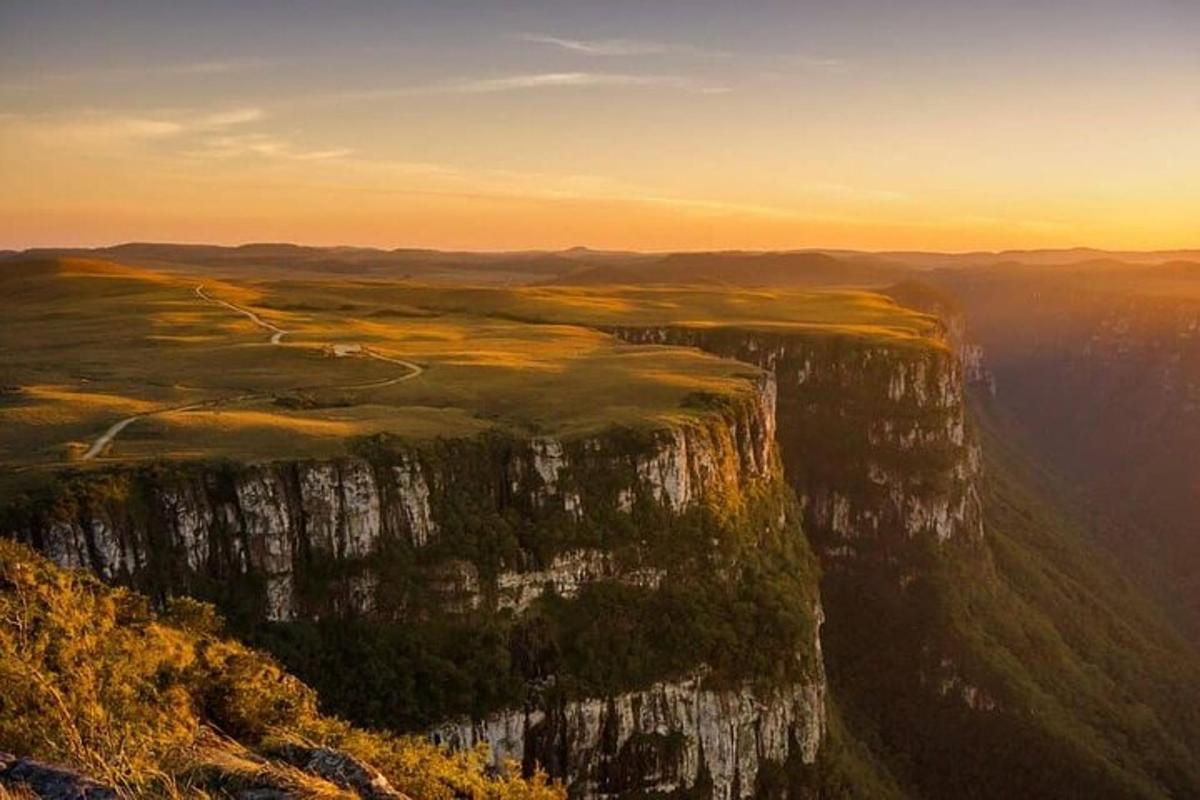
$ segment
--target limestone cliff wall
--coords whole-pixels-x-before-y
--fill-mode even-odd
[[[459,750],[486,742],[496,766],[511,760],[529,769],[539,766],[556,775],[570,775],[568,787],[571,797],[609,797],[635,793],[672,793],[705,788],[714,800],[732,800],[757,796],[759,774],[767,764],[782,765],[792,756],[809,765],[816,760],[826,729],[826,687],[823,672],[810,681],[765,689],[746,686],[716,689],[706,688],[702,673],[679,681],[660,682],[641,691],[497,713],[479,721],[461,720],[441,725],[430,734],[433,740]]]
[[[961,361],[951,346],[860,337],[712,328],[642,327],[613,330],[628,341],[692,346],[762,367],[753,392],[657,428],[573,438],[499,436],[419,445],[369,441],[347,458],[248,465],[163,466],[78,476],[51,501],[34,505],[7,534],[30,542],[64,565],[82,567],[158,596],[182,591],[208,597],[234,586],[256,617],[280,621],[349,615],[405,624],[434,615],[483,612],[523,615],[548,591],[569,601],[590,584],[612,582],[654,591],[671,583],[677,563],[692,556],[653,538],[660,524],[703,507],[723,515],[752,495],[755,487],[787,480],[799,501],[805,529],[827,569],[852,571],[863,563],[894,562],[902,586],[917,563],[902,556],[910,543],[980,539],[979,456],[966,425]],[[495,757],[542,765],[568,782],[572,794],[583,798],[702,788],[721,799],[752,797],[765,767],[795,757],[812,764],[825,732],[825,677],[817,637],[802,678],[777,687],[709,681],[699,663],[694,674],[591,697],[532,691],[525,706],[440,725],[433,734],[452,746],[491,743]],[[787,531],[783,511],[765,525]]]
[[[761,366],[775,375],[778,387],[778,434],[786,475],[805,511],[805,530],[821,553],[826,568],[866,555],[877,556],[924,535],[942,542],[955,538],[978,540],[983,536],[979,494],[980,452],[967,429],[963,359],[952,343],[893,341],[843,334],[783,333],[730,328],[634,327],[613,329],[613,333],[631,342],[687,345]]]
[[[406,623],[424,616],[474,612],[525,614],[547,590],[568,601],[591,583],[612,582],[656,591],[690,555],[655,546],[653,524],[702,509],[727,516],[761,487],[782,481],[776,434],[775,376],[763,372],[744,396],[718,402],[691,417],[646,430],[613,431],[580,439],[498,437],[415,446],[391,442],[362,447],[357,455],[330,461],[162,466],[118,470],[64,480],[54,500],[35,503],[8,534],[29,541],[64,566],[91,569],[106,578],[158,594],[189,593],[228,599],[229,586],[257,617],[279,621],[346,615]],[[686,788],[710,781],[714,798],[750,797],[763,764],[815,759],[825,731],[825,682],[818,634],[821,609],[813,586],[813,651],[795,654],[804,680],[770,688],[709,681],[702,663],[694,675],[597,697],[570,697],[556,691],[531,691],[526,707],[440,725],[434,736],[458,748],[487,740],[497,760],[511,757],[565,779],[576,798]],[[801,535],[781,509],[764,524]],[[473,551],[486,544],[492,556]]]
[[[53,502],[37,504],[8,535],[32,543],[63,566],[91,569],[106,578],[150,591],[187,592],[206,582],[250,579],[265,619],[286,620],[338,613],[402,615],[407,599],[381,591],[376,561],[406,559],[420,570],[422,587],[455,607],[526,607],[548,586],[568,595],[588,581],[611,579],[653,587],[663,571],[647,564],[628,534],[628,520],[638,503],[675,515],[700,505],[736,502],[746,487],[778,477],[774,377],[763,374],[749,393],[696,418],[648,430],[611,432],[581,439],[499,437],[416,446],[392,443],[341,459],[240,465],[212,464],[121,470],[69,479]],[[462,546],[507,532],[511,541],[492,559],[471,558]],[[320,597],[307,597],[300,584],[314,576],[321,577]],[[531,531],[551,526],[556,529],[553,543],[539,542]]]

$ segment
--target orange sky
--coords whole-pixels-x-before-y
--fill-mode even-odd
[[[763,3],[736,17],[715,3],[707,13],[670,16],[672,8],[554,16],[540,3],[516,3],[500,17],[481,4],[472,15],[363,4],[363,13],[291,22],[216,3],[203,18],[142,5],[125,20],[107,12],[119,4],[82,4],[70,18],[12,3],[0,18],[0,247],[103,244],[132,240],[239,242],[261,240],[478,249],[573,246],[646,249],[845,247],[961,250],[1074,245],[1140,249],[1200,246],[1200,28],[1191,6],[1152,2],[1131,13],[1127,4],[1094,0],[1095,18],[1078,16],[1079,2],[1054,0],[1021,17],[1008,3],[982,4],[968,14],[940,0],[920,0],[903,16],[846,17],[802,3],[808,16]],[[911,9],[938,13],[939,28]]]

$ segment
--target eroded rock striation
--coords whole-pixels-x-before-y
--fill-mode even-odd
[[[639,553],[640,535],[623,536],[636,505],[674,516],[703,505],[735,504],[749,486],[778,478],[775,438],[775,389],[773,377],[763,373],[745,395],[708,414],[662,428],[619,431],[577,439],[491,437],[417,445],[365,443],[358,455],[330,461],[160,466],[78,476],[49,503],[36,503],[11,523],[8,535],[33,544],[63,566],[90,569],[103,577],[158,594],[191,592],[210,581],[242,580],[265,619],[277,621],[350,613],[403,617],[410,598],[380,595],[378,562],[399,559],[419,565],[430,588],[461,607],[527,607],[547,586],[567,596],[589,581],[612,579],[653,587],[663,574]],[[481,537],[501,537],[511,534],[491,563],[465,562],[452,545]],[[528,529],[553,525],[565,532],[548,545],[524,534]],[[320,592],[307,592],[302,584],[320,571]]]
[[[647,689],[618,695],[497,713],[479,721],[464,720],[439,726],[431,735],[434,741],[462,750],[485,742],[497,766],[511,760],[529,769],[540,766],[555,774],[569,776],[572,797],[602,797],[706,789],[715,800],[756,797],[759,773],[766,764],[780,765],[792,756],[809,765],[816,760],[826,726],[826,689],[823,673],[812,681],[763,690],[745,686],[723,689],[706,689],[703,675],[655,684]]]
[[[829,566],[926,535],[941,541],[983,538],[979,493],[980,449],[967,430],[962,357],[950,344],[878,341],[852,335],[819,335],[724,328],[666,327],[613,328],[613,333],[631,342],[685,345],[755,364],[775,374],[778,394],[778,436],[786,474],[804,509],[805,529]]]

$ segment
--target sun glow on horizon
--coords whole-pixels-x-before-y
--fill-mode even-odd
[[[791,11],[753,3],[739,14],[713,5],[703,27],[672,2],[619,15],[626,33],[615,35],[613,14],[566,10],[550,19],[519,2],[506,10],[480,5],[464,16],[406,4],[338,16],[318,10],[298,21],[269,4],[210,15],[163,7],[121,14],[82,1],[73,15],[46,7],[6,6],[0,13],[0,182],[0,247],[91,245],[141,240],[235,243],[264,240],[485,250],[585,246],[646,250],[845,248],[966,250],[1087,245],[1130,250],[1200,246],[1200,103],[1199,10],[1164,3],[1136,9],[1101,0],[1085,16],[1078,1],[1056,0],[1023,15],[1001,3],[961,4],[926,0],[900,11],[878,0],[859,0],[843,11],[804,4]]]

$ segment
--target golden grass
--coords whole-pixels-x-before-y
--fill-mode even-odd
[[[128,396],[91,392],[72,387],[32,385],[24,387],[24,393],[33,401],[26,405],[6,408],[0,407],[0,420],[12,424],[67,424],[92,418],[98,414],[118,416],[126,416],[151,411],[158,407],[155,403]]]
[[[358,433],[357,426],[347,421],[340,421],[266,411],[241,409],[227,410],[216,409],[181,412],[164,415],[161,419],[169,424],[190,428],[203,436],[219,430],[236,435],[251,429],[277,429],[300,436],[327,436],[346,437]]]
[[[0,800],[39,800],[39,796],[31,790],[23,786],[6,787],[0,784]]]
[[[846,335],[924,346],[936,345],[936,322],[878,295],[859,291],[734,290],[703,287],[520,287],[504,289],[357,280],[242,282],[164,273],[107,262],[65,259],[6,264],[0,271],[0,310],[8,323],[0,331],[0,385],[21,387],[0,396],[1,463],[52,464],[67,459],[123,417],[199,402],[222,401],[217,408],[144,417],[124,429],[101,459],[300,456],[342,452],[350,437],[380,433],[417,438],[470,435],[493,427],[573,436],[614,424],[645,425],[703,412],[683,402],[694,392],[725,394],[749,391],[749,367],[684,348],[630,346],[596,328],[619,325],[733,326],[771,331]],[[271,332],[235,311],[195,295],[200,282],[209,295],[250,310],[287,333],[279,345],[270,344]],[[360,353],[334,358],[332,344],[352,344],[423,369],[417,378],[383,385],[411,373],[409,367]]]

